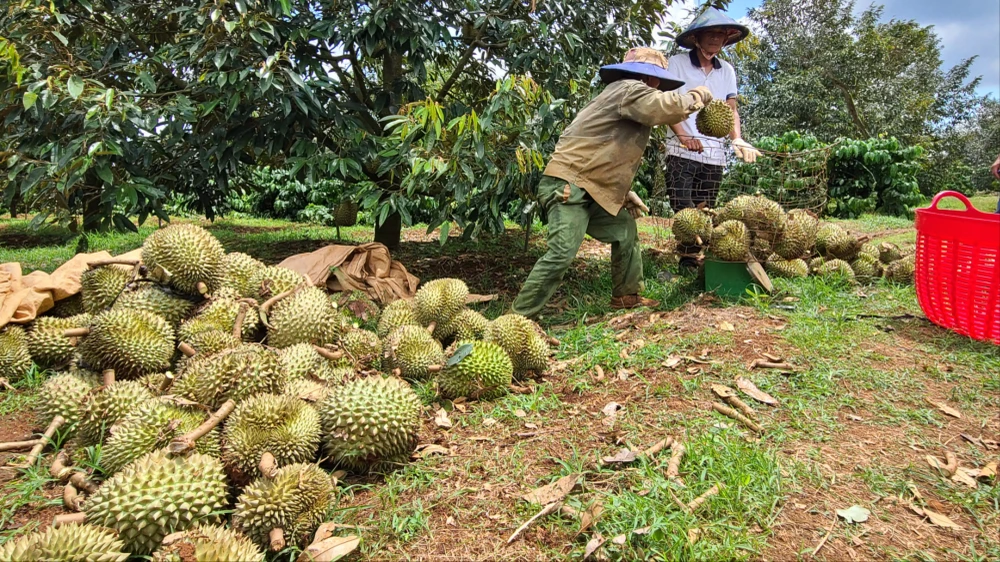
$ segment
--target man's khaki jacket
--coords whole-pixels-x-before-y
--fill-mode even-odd
[[[637,80],[625,79],[611,83],[582,110],[562,134],[544,174],[565,180],[587,191],[596,203],[613,216],[617,216],[629,191],[648,141],[652,127],[682,122],[692,113],[703,106],[695,95],[660,91]]]

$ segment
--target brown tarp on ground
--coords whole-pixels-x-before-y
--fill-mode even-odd
[[[382,244],[373,242],[357,246],[341,245],[329,245],[312,252],[290,256],[277,265],[309,276],[313,283],[318,286],[326,286],[330,292],[359,290],[365,292],[370,298],[382,304],[386,304],[395,300],[411,298],[416,292],[419,279],[408,272],[402,264],[391,259],[388,248]]]
[[[78,254],[60,266],[50,274],[43,271],[35,271],[23,276],[20,264],[16,262],[0,264],[0,328],[8,323],[25,324],[52,308],[56,302],[74,295],[80,291],[80,277],[86,269],[89,262],[112,259],[112,255],[106,251],[87,254]],[[141,248],[117,257],[124,260],[139,260],[141,255]]]

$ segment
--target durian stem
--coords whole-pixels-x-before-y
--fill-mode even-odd
[[[752,420],[757,419],[757,413],[748,405],[737,397],[735,396],[728,396],[724,398],[727,403],[735,408]]]
[[[186,454],[195,448],[195,441],[208,433],[222,422],[234,409],[236,404],[234,400],[230,399],[221,405],[218,410],[209,417],[206,421],[190,432],[172,440],[168,447],[168,451],[174,455]]]
[[[82,501],[76,488],[71,484],[66,484],[64,488],[63,499],[64,507],[73,512],[81,512]]]
[[[165,374],[164,380],[161,384],[158,389],[158,394],[164,394],[169,390],[173,383],[175,379],[172,373],[169,372]]]
[[[711,497],[716,495],[724,488],[724,484],[720,483],[715,485],[698,497],[696,498],[686,505],[686,509],[689,513],[693,512]]]
[[[241,301],[239,307],[237,315],[234,322],[233,335],[237,340],[242,340],[242,330],[245,319],[249,309],[249,303]]]
[[[258,467],[262,476],[267,479],[271,479],[275,476],[278,467],[275,457],[269,452],[264,452],[261,457]]]
[[[712,405],[713,409],[718,412],[739,422],[748,428],[758,433],[763,432],[763,429],[757,424],[744,415],[729,407],[715,401]]]
[[[107,369],[102,372],[103,384],[107,386],[113,384],[115,381],[115,373],[114,369]]]
[[[80,328],[76,328],[68,329],[63,331],[63,336],[69,338],[85,336],[89,335],[90,331],[90,327],[84,327]]]
[[[9,382],[6,378],[0,377],[0,388],[2,388],[9,391],[13,391],[15,390],[13,386],[11,386]]]
[[[140,260],[112,259],[100,260],[87,263],[88,268],[93,269],[104,266],[113,265],[122,265],[135,267],[140,264]]]
[[[182,342],[176,347],[180,352],[187,357],[192,357],[198,353],[191,345],[186,342]]]
[[[51,525],[55,528],[58,528],[65,525],[74,524],[83,524],[86,520],[86,514],[82,512],[58,515],[54,517]]]
[[[270,531],[268,536],[271,550],[276,552],[282,550],[286,544],[283,529],[279,528],[275,528]]]
[[[97,491],[98,485],[87,478],[85,473],[81,472],[75,472],[69,479],[68,483],[72,485],[76,488],[85,492],[88,494],[92,494]]]
[[[561,341],[553,337],[547,335],[547,334],[544,336],[548,344],[557,347],[561,345]]]
[[[427,325],[426,330],[428,333],[433,334],[433,333],[436,328],[437,323],[432,321]]]
[[[763,368],[785,370],[789,370],[791,371],[796,369],[795,366],[788,363],[779,363],[759,360],[755,360],[751,365],[751,369],[758,368]]]
[[[44,439],[34,439],[36,440],[0,443],[0,452],[31,448],[44,443]]]
[[[66,481],[68,477],[72,474],[72,468],[66,466],[69,460],[69,455],[65,450],[61,450],[55,457],[50,467],[50,475],[54,478],[60,481]]]
[[[344,357],[344,351],[333,351],[317,345],[313,345],[314,349],[323,357],[327,359],[336,361]]]
[[[292,294],[296,289],[291,289],[278,294],[273,296],[265,301],[260,307],[263,312],[269,313],[270,309],[275,303]]]
[[[33,466],[44,449],[47,443],[50,442],[55,433],[61,426],[65,424],[65,420],[62,416],[57,415],[48,426],[39,443],[34,446],[21,466],[26,467]]]
[[[658,453],[663,450],[671,447],[674,441],[672,437],[668,437],[660,441],[659,441],[643,451],[642,450],[641,456],[646,457],[650,457]]]
[[[209,289],[206,283],[200,281],[196,284],[196,288],[200,295],[206,295],[209,293]]]
[[[675,480],[679,478],[680,474],[679,469],[682,458],[686,450],[685,446],[680,442],[675,440],[671,447],[672,453],[666,472],[666,477],[671,480]]]
[[[428,374],[429,373],[437,373],[443,370],[443,366],[441,365],[432,365],[427,367]]]

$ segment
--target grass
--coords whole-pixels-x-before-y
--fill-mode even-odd
[[[836,560],[857,558],[991,560],[1000,556],[1000,487],[985,481],[972,491],[932,473],[923,457],[953,450],[966,467],[981,467],[997,454],[960,439],[959,432],[994,440],[1000,432],[1000,348],[958,336],[924,321],[912,288],[883,282],[861,287],[822,279],[775,280],[776,293],[723,302],[703,295],[697,276],[646,257],[646,294],[662,301],[657,318],[616,324],[630,317],[609,310],[610,277],[605,248],[589,241],[541,321],[561,343],[554,355],[555,368],[525,394],[511,394],[495,401],[458,404],[438,399],[432,382],[414,386],[427,408],[421,442],[443,446],[448,454],[423,457],[386,476],[349,477],[338,487],[338,501],[328,517],[363,536],[360,558],[579,559],[597,532],[607,540],[601,551],[613,559],[730,560],[808,557],[836,519],[835,511],[857,503],[873,511],[869,523],[834,526],[818,557]],[[545,243],[536,232],[525,254],[520,230],[472,244],[453,237],[445,246],[416,227],[405,232],[407,241],[394,255],[421,279],[461,276],[474,292],[499,296],[481,309],[491,318],[504,312]],[[337,241],[334,228],[277,221],[222,219],[208,226],[229,251],[245,251],[269,263]],[[0,222],[0,262],[21,261],[25,269],[52,270],[75,252],[80,240],[57,228],[31,232],[21,220]],[[518,499],[523,493],[569,474],[580,474],[582,484],[565,499],[577,511],[602,506],[602,516],[581,535],[577,518],[554,515],[542,519],[509,547],[506,537],[541,508]],[[42,472],[30,470],[4,484],[0,529],[52,504],[59,490]],[[712,385],[732,385],[740,375],[779,400],[775,408],[745,398],[765,430],[758,436],[711,409]],[[686,444],[680,483],[664,476],[670,451],[620,466],[601,461],[626,447],[638,451],[669,435]],[[913,241],[912,222],[905,219],[869,216],[842,222],[852,231],[904,243]],[[8,420],[33,407],[44,373],[34,373],[0,397],[0,415]],[[939,504],[964,530],[953,533],[931,526],[904,507],[910,501]],[[139,247],[142,233],[88,236],[88,251],[121,252]],[[802,368],[792,375],[766,369],[747,370],[747,363],[766,352]],[[692,514],[680,508],[719,482],[725,487]],[[669,239],[669,232],[644,222],[640,229],[646,244]],[[446,430],[433,425],[434,405],[447,409],[454,427]],[[961,419],[947,417],[926,400],[943,401],[962,412]],[[359,226],[341,231],[348,241],[368,241],[368,229]],[[621,405],[611,426],[602,411],[611,401]],[[996,199],[976,197],[973,203],[987,211]],[[29,530],[20,526],[0,532],[0,540]],[[665,366],[669,357],[681,358],[679,365]],[[735,326],[733,331],[720,329],[723,320]]]

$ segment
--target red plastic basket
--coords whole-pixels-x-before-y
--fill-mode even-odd
[[[917,234],[915,280],[918,301],[923,311],[932,322],[974,339],[988,341],[1000,346],[1000,215],[977,211],[965,196],[958,192],[946,191],[936,195],[929,208],[916,210],[916,226]],[[966,208],[962,211],[937,209],[938,202],[945,197],[954,197],[962,201]]]

